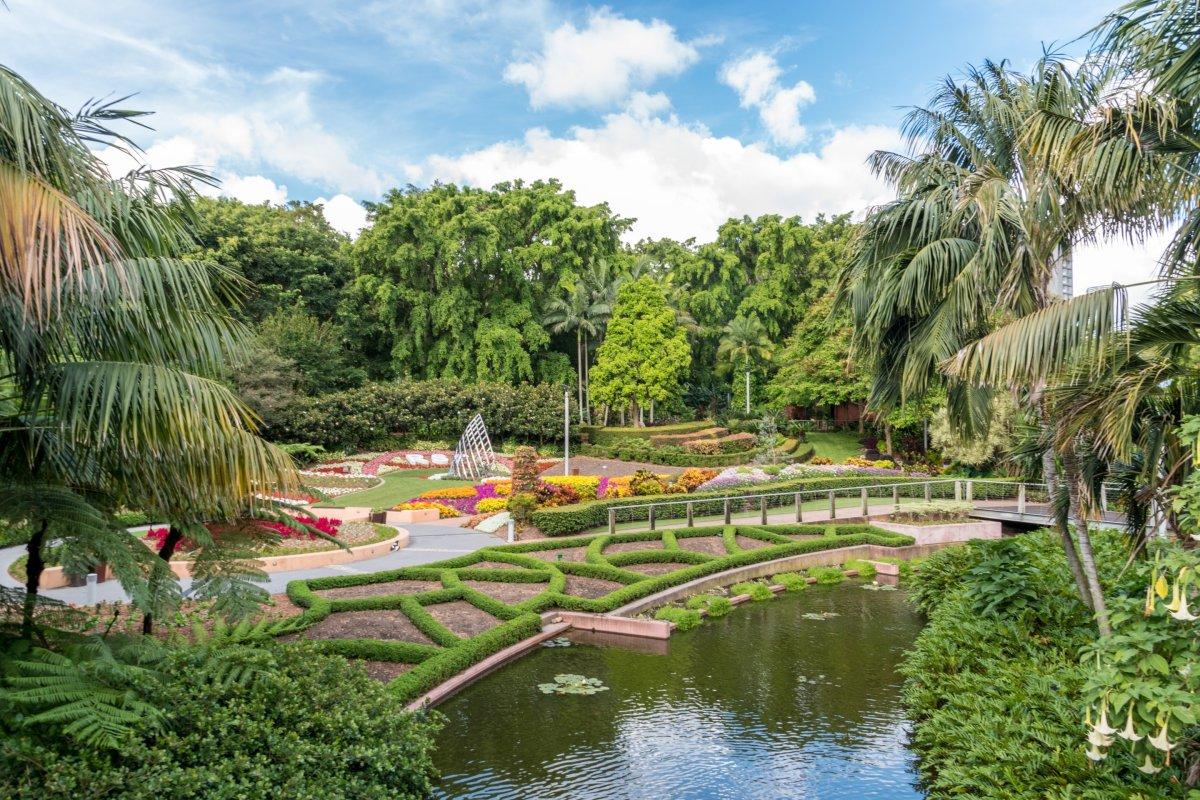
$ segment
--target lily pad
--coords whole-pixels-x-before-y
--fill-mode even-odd
[[[823,621],[840,616],[837,612],[829,612],[809,612],[801,615],[803,619]]]
[[[573,674],[560,674],[553,677],[555,682],[538,684],[538,689],[544,694],[575,695],[589,695],[609,690],[599,679]]]
[[[569,647],[573,644],[569,638],[560,636],[548,640],[542,643],[543,647],[551,648],[560,647]]]
[[[896,587],[891,585],[881,584],[875,582],[868,584],[862,584],[861,588],[874,591],[895,591]]]

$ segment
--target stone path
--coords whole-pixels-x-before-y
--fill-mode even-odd
[[[271,573],[266,581],[260,584],[271,594],[283,594],[289,581],[298,579],[377,572],[439,561],[475,551],[486,546],[503,543],[503,538],[442,524],[408,524],[403,527],[411,533],[408,546],[398,551],[374,558],[355,562],[324,567]],[[11,564],[26,552],[23,546],[0,549],[0,585],[22,589],[21,584],[7,572]],[[65,587],[42,591],[44,596],[77,605],[88,603],[87,587]],[[95,586],[95,602],[124,601],[128,599],[118,581],[110,580]],[[191,580],[183,579],[181,584],[185,593],[190,589]]]

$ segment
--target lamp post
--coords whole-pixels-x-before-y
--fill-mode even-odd
[[[567,387],[564,391],[564,457],[563,462],[564,476],[570,476],[570,460],[569,441],[570,419],[570,391]]]

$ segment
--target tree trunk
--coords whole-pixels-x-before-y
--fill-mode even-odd
[[[42,548],[48,527],[48,521],[43,519],[27,544],[26,591],[23,604],[22,627],[22,637],[28,639],[32,638],[34,630],[34,616],[41,577],[45,567],[45,563],[42,554]]]
[[[891,455],[893,451],[892,430],[892,426],[885,420],[884,424],[885,442],[885,446],[887,454]]]
[[[592,410],[590,387],[590,369],[589,340],[585,331],[584,335],[583,358],[584,405],[585,411],[585,417],[587,424],[592,424],[591,410]]]
[[[183,536],[182,530],[172,524],[160,548],[157,553],[158,557],[168,564]],[[152,633],[153,623],[153,614],[148,612],[143,616],[142,633],[148,635]],[[157,589],[158,577],[151,575],[148,594],[153,599]]]
[[[581,329],[577,328],[577,392],[578,412],[580,424],[584,424],[585,421],[584,416],[585,411],[584,404],[583,374],[584,366],[584,355]]]
[[[745,373],[745,413],[749,416],[751,408],[751,402],[750,391],[751,387],[750,382],[750,370],[746,368]]]
[[[654,425],[655,419],[655,401],[652,397],[650,405],[650,425]]]
[[[1081,600],[1089,609],[1093,609],[1089,586],[1081,565],[1079,555],[1069,528],[1070,509],[1065,515],[1054,514],[1056,527],[1067,562]],[[1044,481],[1047,484],[1052,513],[1054,511],[1055,497],[1057,493],[1057,479],[1054,454],[1052,450],[1047,450],[1042,455]]]
[[[1065,474],[1064,478],[1070,499],[1070,512],[1076,522],[1076,533],[1079,540],[1080,564],[1091,601],[1090,605],[1095,615],[1099,632],[1102,638],[1111,634],[1111,626],[1109,622],[1106,605],[1091,545],[1088,518],[1090,503],[1078,466],[1075,454],[1069,451],[1064,457]]]

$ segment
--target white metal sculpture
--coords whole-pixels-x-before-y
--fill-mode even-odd
[[[451,463],[450,474],[454,478],[466,480],[477,480],[493,474],[495,470],[496,459],[482,415],[476,414],[474,418],[469,422],[459,440]]]

